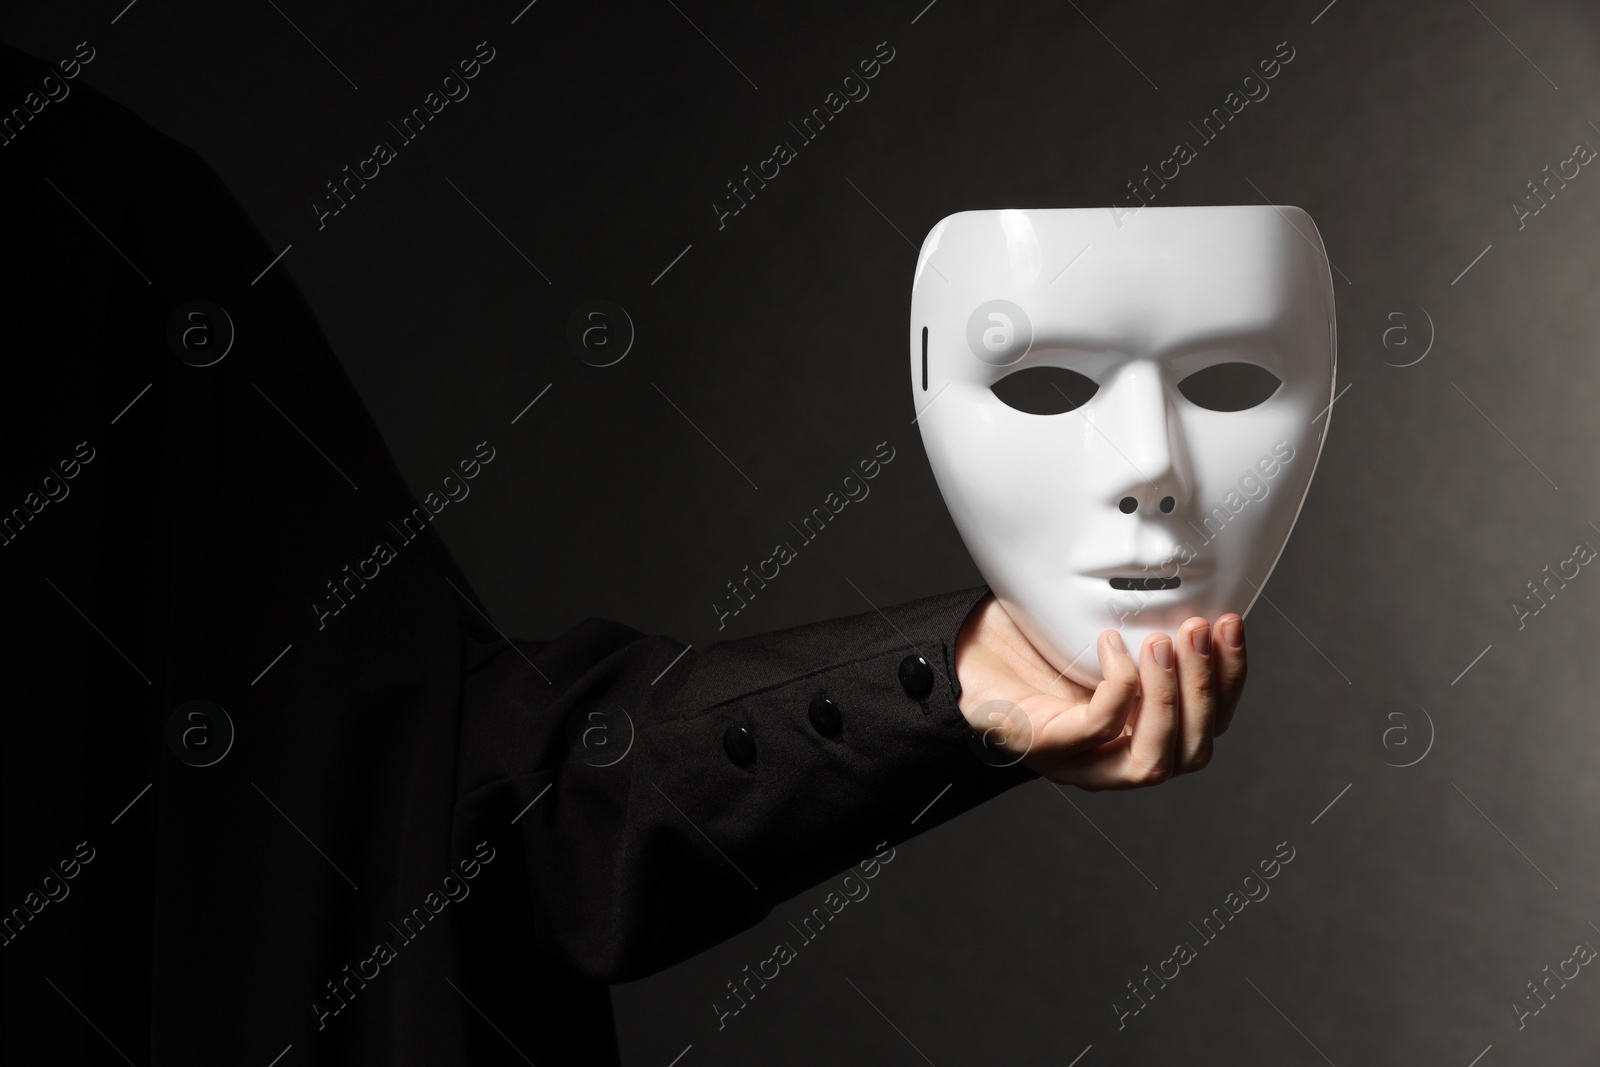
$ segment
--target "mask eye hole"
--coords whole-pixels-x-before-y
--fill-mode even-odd
[[[1073,410],[1088,402],[1098,390],[1098,384],[1083,374],[1062,367],[1038,365],[1015,372],[993,383],[990,388],[997,398],[1011,408],[1033,415],[1056,415]]]
[[[1189,375],[1178,384],[1178,389],[1186,399],[1200,407],[1219,412],[1241,411],[1257,406],[1272,396],[1283,383],[1269,371],[1256,364],[1238,361],[1216,364]]]

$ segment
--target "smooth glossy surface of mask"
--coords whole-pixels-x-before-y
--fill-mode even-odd
[[[1284,548],[1306,494],[1331,420],[1335,375],[1334,302],[1328,262],[1316,227],[1301,209],[1264,205],[1172,208],[987,210],[956,213],[938,223],[924,241],[913,282],[909,362],[918,424],[941,492],[972,557],[1006,610],[1040,651],[1073,680],[1091,686],[1101,679],[1094,645],[1102,629],[1117,628],[1135,657],[1146,634],[1174,631],[1187,617],[1249,611]]]

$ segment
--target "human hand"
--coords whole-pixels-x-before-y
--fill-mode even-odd
[[[1162,632],[1147,636],[1136,665],[1115,629],[1102,632],[1096,645],[1103,679],[1093,691],[1062,676],[1035,648],[991,594],[971,611],[956,640],[955,667],[961,690],[959,709],[991,749],[1010,754],[1049,780],[1091,790],[1133,788],[1158,784],[1177,774],[1198,771],[1210,763],[1214,739],[1229,727],[1245,680],[1247,666],[1242,617],[1224,613],[1212,623],[1198,616],[1183,622],[1175,640]]]

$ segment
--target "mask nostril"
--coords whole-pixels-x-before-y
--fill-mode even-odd
[[[1174,510],[1175,504],[1175,498],[1168,496],[1162,499],[1159,506],[1162,513],[1170,513]]]
[[[1123,498],[1120,502],[1119,507],[1122,513],[1127,514],[1134,512],[1137,508],[1138,504],[1134,497],[1129,496]]]

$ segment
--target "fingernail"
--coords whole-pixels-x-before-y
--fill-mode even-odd
[[[1222,627],[1223,637],[1228,646],[1234,649],[1243,648],[1243,640],[1242,623],[1236,619],[1224,620]]]
[[[1126,647],[1120,635],[1117,631],[1111,631],[1107,641],[1108,645],[1116,652],[1122,653],[1126,654]]]
[[[1155,644],[1152,648],[1152,652],[1157,663],[1164,670],[1171,669],[1173,662],[1173,646],[1171,641],[1164,640]]]
[[[1203,626],[1191,632],[1191,644],[1200,655],[1209,656],[1211,648],[1210,626]]]

